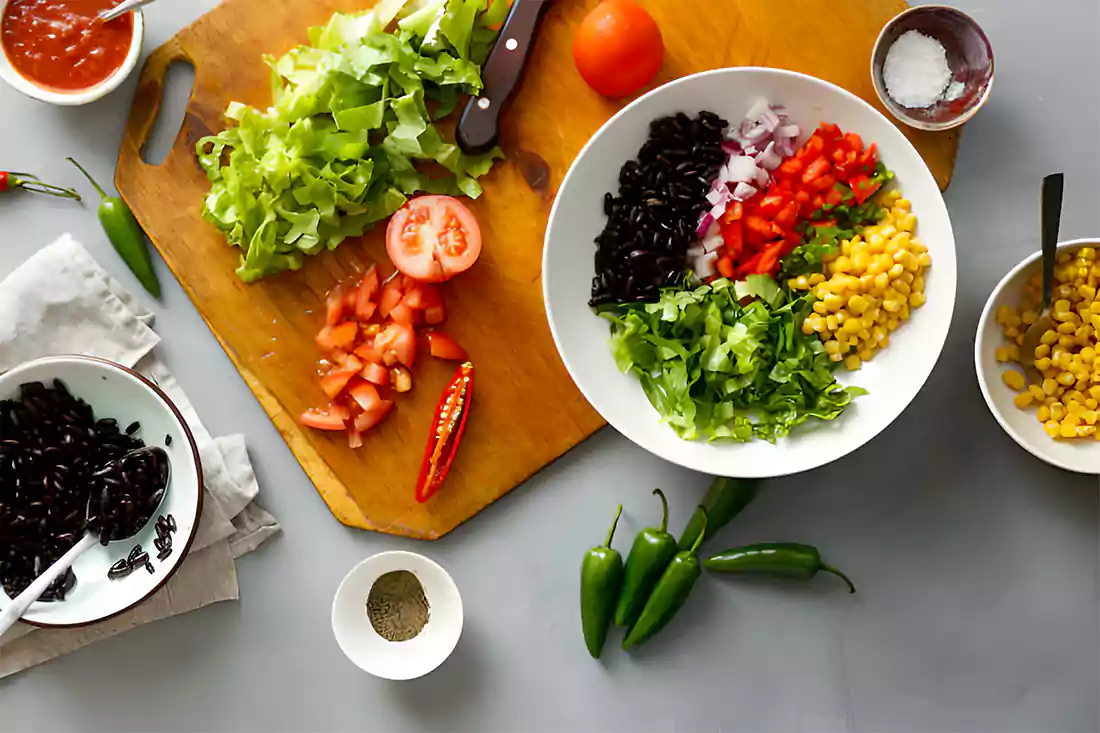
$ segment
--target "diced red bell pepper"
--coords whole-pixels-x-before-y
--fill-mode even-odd
[[[725,248],[725,252],[735,261],[739,258],[743,250],[744,245],[743,236],[743,226],[741,221],[735,221],[728,223],[723,223],[720,228]]]
[[[767,219],[772,220],[782,210],[785,205],[786,201],[784,197],[773,195],[768,195],[760,203],[758,209],[759,215]]]
[[[735,270],[733,260],[729,254],[724,254],[716,260],[716,267],[720,275],[725,278],[732,280],[735,276]]]
[[[807,167],[802,176],[802,183],[808,184],[827,174],[831,167],[828,160],[823,157],[815,160]]]
[[[860,204],[862,204],[874,195],[881,187],[881,183],[873,180],[867,176],[863,175],[859,175],[852,178],[850,182],[851,187],[856,200]]]

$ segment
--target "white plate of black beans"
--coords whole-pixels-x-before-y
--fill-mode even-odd
[[[153,381],[119,364],[89,356],[55,356],[29,362],[0,375],[0,609],[42,571],[91,531],[101,542],[79,558],[70,571],[29,608],[22,621],[44,627],[75,627],[106,619],[140,604],[163,586],[179,567],[194,537],[202,506],[202,473],[196,443],[179,411]]]

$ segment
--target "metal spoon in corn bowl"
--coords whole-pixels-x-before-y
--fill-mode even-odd
[[[1043,181],[1041,199],[1042,298],[1040,316],[1026,330],[1020,349],[1020,362],[1028,372],[1033,382],[1037,383],[1038,371],[1034,365],[1036,348],[1040,345],[1043,334],[1056,328],[1056,324],[1050,312],[1051,304],[1051,295],[1062,205],[1064,182],[1064,174],[1059,173],[1046,176]]]

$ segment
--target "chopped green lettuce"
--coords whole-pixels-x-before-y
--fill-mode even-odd
[[[721,279],[697,288],[664,290],[659,302],[627,306],[600,314],[611,321],[611,350],[621,371],[637,376],[648,399],[668,424],[684,439],[732,440],[746,442],[759,438],[773,442],[810,418],[833,420],[864,390],[854,387],[844,388],[835,381],[832,363],[818,337],[803,335],[800,326],[812,307],[813,296],[808,294],[787,302],[787,292],[768,276],[755,276],[740,284]],[[747,295],[756,297],[746,305],[740,304]]]
[[[503,155],[498,148],[481,156],[466,156],[432,124],[455,109],[463,94],[477,94],[481,88],[480,67],[508,3],[483,0],[382,0],[366,13],[334,14],[326,26],[309,29],[310,46],[298,46],[279,59],[268,58],[272,80],[272,104],[266,111],[232,101],[224,114],[235,126],[197,142],[198,161],[212,183],[202,216],[221,230],[230,244],[243,250],[238,276],[247,283],[273,273],[301,268],[304,256],[335,248],[346,238],[358,236],[399,209],[411,195],[421,192],[477,197],[482,193],[479,181]],[[438,164],[435,171],[419,167]]]

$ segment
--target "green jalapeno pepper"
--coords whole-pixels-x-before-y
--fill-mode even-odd
[[[582,629],[586,645],[593,658],[599,658],[604,646],[622,581],[623,563],[620,553],[610,547],[623,507],[619,505],[614,521],[604,544],[593,548],[586,552],[581,569],[581,609]]]
[[[702,530],[691,548],[676,554],[669,564],[653,589],[636,623],[630,628],[622,644],[623,650],[629,650],[645,642],[661,631],[682,607],[702,572],[699,561],[695,554],[705,534],[707,516],[704,508]]]
[[[718,477],[712,483],[700,506],[695,511],[679,538],[678,546],[679,550],[686,550],[692,546],[702,529],[704,510],[707,517],[706,530],[702,540],[705,542],[734,518],[756,497],[758,482],[754,480]]]
[[[668,504],[664,493],[658,488],[652,492],[660,497],[663,509],[663,518],[660,528],[647,528],[637,535],[627,558],[622,590],[615,610],[614,621],[616,625],[624,627],[632,626],[644,607],[651,591],[677,551],[676,538],[667,531],[668,521]]]
[[[821,561],[820,553],[816,547],[793,543],[761,543],[730,549],[704,560],[704,565],[708,570],[725,573],[754,573],[808,580],[816,576],[820,570],[836,575],[846,582],[852,594],[857,591],[851,580],[840,571]]]
[[[155,297],[160,298],[161,289],[153,267],[144,234],[130,209],[120,197],[108,196],[92,176],[78,163],[71,157],[67,159],[89,180],[102,199],[98,209],[98,217],[102,227],[113,246],[146,290]]]

